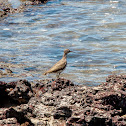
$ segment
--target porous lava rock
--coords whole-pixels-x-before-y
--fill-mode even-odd
[[[9,92],[8,94],[9,98],[10,96],[12,100],[13,98],[13,101],[20,103],[27,103],[32,96],[33,94],[32,95],[33,92],[31,86],[31,85],[28,81],[24,80],[19,80],[21,81],[17,81],[17,82],[14,89]]]
[[[38,125],[43,126],[47,125],[50,126],[126,126],[126,75],[111,75],[106,78],[106,82],[98,86],[93,87],[89,87],[82,85],[77,85],[73,84],[70,80],[68,80],[61,78],[54,80],[39,80],[36,82],[29,82],[26,80],[21,80],[13,82],[8,83],[4,82],[0,82],[0,91],[2,98],[0,99],[1,103],[0,110],[0,125],[3,124],[19,125],[38,126]],[[26,100],[18,100],[21,98]]]
[[[22,12],[28,8],[28,5],[34,5],[46,3],[49,1],[47,0],[30,0],[28,1],[26,0],[27,1],[23,0],[25,1],[21,0],[22,1],[23,1],[17,8],[13,8],[13,5],[11,4],[12,3],[7,0],[0,0],[0,17],[4,17],[4,16],[9,14],[12,13],[18,13]]]

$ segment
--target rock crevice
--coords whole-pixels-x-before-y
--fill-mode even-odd
[[[21,80],[13,82],[8,83],[0,82],[1,104],[0,109],[0,125],[4,123],[4,124],[27,125],[31,126],[31,125],[35,126],[39,125],[44,126],[44,125],[53,126],[95,126],[93,125],[102,126],[126,126],[126,92],[125,94],[126,88],[126,75],[112,75],[107,77],[106,82],[98,86],[94,87],[89,87],[82,85],[77,85],[73,84],[70,80],[68,80],[61,78],[54,80],[41,80],[37,82],[29,82],[26,80]]]

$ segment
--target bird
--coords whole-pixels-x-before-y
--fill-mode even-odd
[[[66,68],[67,64],[67,54],[71,52],[73,52],[68,49],[65,49],[64,52],[62,59],[60,60],[55,64],[48,70],[43,74],[45,75],[49,73],[56,73],[57,74],[56,77],[59,78],[61,72]]]

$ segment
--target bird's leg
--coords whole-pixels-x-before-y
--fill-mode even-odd
[[[60,75],[60,73],[57,73],[56,78],[58,79]]]

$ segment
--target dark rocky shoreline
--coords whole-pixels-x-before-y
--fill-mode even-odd
[[[10,2],[7,1],[9,0],[0,0],[0,17],[4,17],[11,13],[18,13],[22,12],[26,9],[28,5],[33,5],[42,4],[47,2],[47,0],[27,0],[29,1],[21,0],[23,1],[21,5],[17,8],[13,8]]]
[[[89,87],[82,85],[77,85],[73,84],[70,80],[67,80],[62,78],[54,80],[42,80],[35,83],[33,82],[29,82],[26,80],[21,80],[13,82],[5,83],[7,82],[0,82],[0,96],[1,94],[0,101],[0,125],[2,126],[6,125],[13,126],[42,126],[126,126],[126,75],[111,75],[106,78],[106,82],[98,86],[94,87]]]

